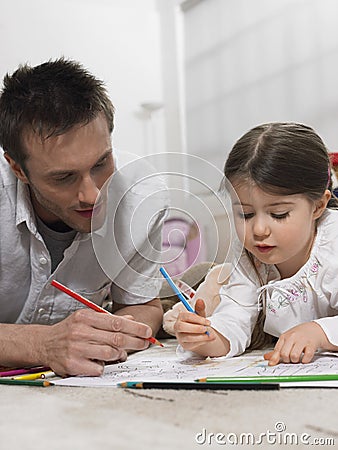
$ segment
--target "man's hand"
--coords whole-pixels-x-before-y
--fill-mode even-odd
[[[104,362],[120,360],[125,360],[127,356],[126,349],[142,350],[148,347],[150,342],[145,339],[152,335],[152,329],[148,326],[126,317],[99,313],[86,309],[81,309],[57,324],[49,327],[45,327],[40,335],[41,339],[37,343],[41,357],[41,362],[49,367],[59,375],[75,375],[98,376],[103,373]]]
[[[274,350],[264,355],[265,359],[269,360],[269,366],[273,366],[279,364],[280,362],[289,363],[299,363],[297,362],[307,363],[311,362],[315,353],[319,348],[330,349],[332,346],[329,342],[322,328],[315,322],[307,322],[292,328],[280,336],[275,346]]]

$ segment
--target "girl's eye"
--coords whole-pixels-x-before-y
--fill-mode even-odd
[[[271,213],[271,217],[272,217],[277,220],[281,220],[285,219],[289,216],[289,212],[285,212],[287,213],[277,214]]]
[[[247,220],[251,219],[254,215],[253,213],[239,213],[239,217],[242,219]]]

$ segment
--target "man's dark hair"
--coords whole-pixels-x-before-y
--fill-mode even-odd
[[[28,155],[23,143],[23,138],[26,133],[34,132],[43,140],[63,134],[76,125],[86,124],[96,118],[98,114],[102,112],[107,120],[109,131],[112,132],[114,124],[114,108],[108,96],[102,81],[98,80],[77,62],[61,58],[54,61],[50,61],[34,67],[22,65],[11,75],[7,74],[4,78],[4,85],[0,98],[0,144],[4,151],[23,168]]]

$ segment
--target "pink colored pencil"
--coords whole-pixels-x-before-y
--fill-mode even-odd
[[[55,280],[51,280],[51,285],[62,291],[83,304],[93,310],[99,312],[112,315],[111,314],[111,313],[94,303],[72,290],[60,283]],[[159,342],[156,338],[152,337],[148,338],[144,338],[153,344],[159,345],[159,346],[163,347],[163,344]]]
[[[26,368],[18,369],[14,369],[6,371],[1,371],[0,373],[0,377],[4,377],[21,375],[40,372],[49,370],[51,369],[49,367],[41,366],[38,367]]]

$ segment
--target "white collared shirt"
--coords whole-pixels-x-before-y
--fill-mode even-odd
[[[119,250],[124,264],[115,269],[113,282],[106,274],[97,260],[90,234],[77,233],[71,245],[65,250],[63,259],[51,275],[51,259],[46,246],[37,229],[28,187],[15,177],[5,159],[0,154],[0,323],[28,323],[51,324],[58,322],[83,306],[78,302],[50,285],[51,280],[55,279],[99,305],[103,305],[110,299],[120,304],[138,304],[145,303],[158,296],[162,282],[159,272],[159,249],[161,245],[161,232],[166,206],[164,196],[162,210],[153,211],[147,202],[145,216],[155,217],[149,229],[136,230],[137,248],[124,229],[114,228],[114,240],[119,243]],[[149,193],[149,187],[144,189],[141,182],[129,191],[116,214],[117,222],[130,223],[135,209]],[[133,181],[124,178],[124,183],[132,185]],[[144,254],[139,252],[140,247],[148,249]],[[158,190],[158,178],[154,183]]]
[[[264,331],[276,337],[293,327],[305,322],[314,321],[320,325],[333,345],[338,345],[338,211],[327,209],[318,223],[317,235],[309,258],[305,265],[292,277],[281,280],[279,272],[275,266],[261,263],[259,271],[264,283],[261,287],[256,274],[246,254],[243,253],[238,264],[234,269],[227,284],[220,289],[221,302],[210,318],[212,327],[222,334],[230,341],[231,346],[230,353],[226,356],[233,356],[242,353],[250,344],[251,335],[259,313],[259,299],[265,298],[264,306],[266,313]]]

